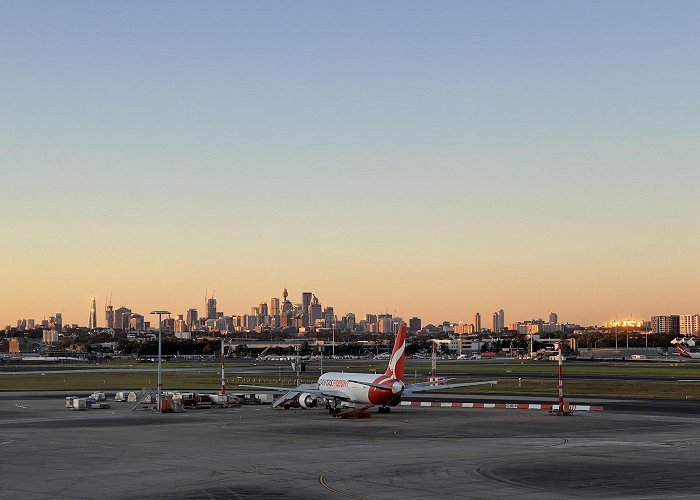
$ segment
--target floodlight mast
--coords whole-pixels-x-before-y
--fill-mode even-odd
[[[162,394],[162,378],[161,374],[162,370],[161,356],[162,350],[161,346],[162,332],[162,315],[168,315],[172,314],[168,311],[159,311],[153,311],[149,314],[158,315],[159,319],[158,340],[158,353],[157,376],[157,408],[158,412],[162,412],[161,398]]]

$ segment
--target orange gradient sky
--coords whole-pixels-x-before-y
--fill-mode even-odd
[[[8,2],[0,8],[1,65],[13,69],[3,76],[0,173],[1,224],[0,326],[25,318],[40,320],[63,310],[65,322],[86,324],[91,295],[101,310],[110,291],[114,302],[144,314],[156,308],[183,314],[189,306],[202,310],[205,290],[215,289],[220,311],[241,315],[288,287],[293,302],[310,290],[340,315],[388,312],[432,322],[467,321],[479,310],[486,325],[493,311],[503,307],[508,323],[558,312],[560,320],[593,325],[615,318],[698,312],[700,184],[700,70],[697,2],[580,2],[444,2],[437,9],[427,2],[248,4],[210,2],[205,10],[185,4],[126,2],[110,4]]]

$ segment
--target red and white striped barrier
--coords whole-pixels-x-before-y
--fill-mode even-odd
[[[451,402],[408,401],[401,401],[400,406],[423,407],[460,408],[506,409],[543,410],[559,410],[559,404],[543,404],[521,403],[491,403],[469,402],[465,403]],[[603,406],[583,405],[569,405],[570,411],[603,411]]]

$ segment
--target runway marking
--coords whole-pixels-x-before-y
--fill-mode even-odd
[[[326,489],[336,494],[350,498],[358,500],[368,500],[363,497],[358,496],[338,490],[328,485],[325,480],[326,472],[322,472],[319,477],[319,483]]]

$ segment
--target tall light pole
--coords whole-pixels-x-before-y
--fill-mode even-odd
[[[158,315],[159,319],[158,340],[158,354],[157,377],[157,408],[160,413],[161,409],[161,404],[162,382],[161,372],[162,370],[161,355],[162,349],[161,345],[162,333],[162,315],[166,314],[168,315],[172,314],[168,311],[153,311],[149,314]]]
[[[335,359],[335,335],[336,321],[337,317],[334,315],[333,319],[332,334],[332,358]]]

